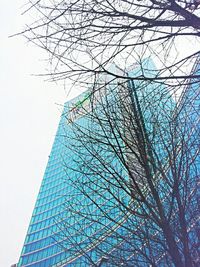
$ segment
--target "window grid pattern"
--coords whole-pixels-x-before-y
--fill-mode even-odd
[[[66,196],[69,196],[67,199],[73,206],[79,203],[70,196],[74,189],[67,186],[65,182],[66,176],[66,172],[63,160],[65,154],[65,160],[70,162],[72,156],[68,150],[68,157],[66,160],[66,149],[63,137],[68,127],[64,116],[62,116],[60,122],[56,136],[49,159],[41,186],[31,220],[18,266],[41,267],[45,267],[49,266],[56,267],[75,266],[79,267],[84,266],[89,266],[89,263],[82,254],[72,255],[63,250],[62,246],[58,246],[63,242],[68,250],[73,249],[72,245],[67,243],[67,237],[62,235],[62,230],[58,226],[59,220],[65,222],[66,219],[69,229],[69,234],[73,237],[74,234],[73,229],[84,231],[96,241],[88,246],[88,255],[94,262],[99,263],[98,255],[95,252],[95,248],[105,249],[111,253],[119,253],[115,248],[117,241],[108,235],[106,243],[97,241],[104,239],[98,238],[104,236],[108,229],[112,229],[120,234],[121,229],[113,223],[105,218],[101,218],[102,222],[101,227],[84,219],[79,216],[75,216],[67,214],[65,205],[66,201]],[[194,127],[194,133],[189,137],[191,143],[198,135],[198,130],[196,127],[196,123],[199,119],[200,106],[198,101],[194,98],[197,89],[194,85],[183,98],[186,99],[185,111],[191,116],[188,116],[187,124],[192,130]],[[118,209],[111,209],[108,211],[113,214],[115,220],[122,220],[123,216]],[[76,243],[87,243],[87,240],[78,235]],[[80,118],[80,123],[85,123],[84,118]],[[121,242],[122,246],[127,246],[126,242]],[[106,205],[105,201],[100,203],[102,206]],[[97,212],[93,205],[92,212]],[[84,201],[80,196],[79,202]],[[127,254],[126,257],[130,257],[131,261],[131,256]],[[66,110],[62,113],[66,115]],[[82,209],[85,209],[83,204]],[[109,243],[109,238],[112,240]]]

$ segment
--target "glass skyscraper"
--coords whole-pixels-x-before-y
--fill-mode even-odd
[[[37,199],[28,230],[24,245],[18,265],[19,266],[53,266],[65,259],[66,255],[62,248],[57,245],[57,242],[54,238],[55,233],[59,231],[57,227],[56,216],[62,214],[63,210],[63,204],[65,200],[64,196],[70,189],[66,187],[65,183],[63,182],[65,178],[65,173],[62,158],[62,154],[65,147],[62,140],[63,130],[63,124],[65,124],[65,119],[62,114],[61,118],[51,152]]]
[[[140,111],[143,115],[148,132],[154,132],[152,121],[152,114],[156,114],[156,118],[164,124],[165,115],[172,112],[175,105],[171,97],[161,85],[143,84],[134,83],[125,84],[125,89],[118,84],[110,83],[110,88],[99,91],[94,98],[89,90],[78,97],[66,103],[63,111],[44,175],[19,261],[18,267],[27,266],[33,267],[86,266],[118,266],[123,266],[123,261],[125,257],[130,264],[134,253],[130,248],[131,238],[126,231],[130,226],[131,220],[131,215],[123,210],[123,204],[127,206],[127,196],[124,191],[114,192],[115,195],[119,194],[122,202],[122,207],[118,207],[118,204],[113,197],[113,193],[106,190],[100,180],[101,174],[88,174],[89,170],[85,165],[89,163],[94,164],[95,153],[98,152],[102,158],[109,159],[109,165],[99,164],[99,171],[103,173],[106,166],[110,175],[105,179],[112,179],[112,170],[128,179],[128,176],[117,157],[112,155],[106,148],[99,136],[99,141],[90,139],[94,154],[90,159],[91,151],[87,157],[87,162],[84,161],[91,144],[81,143],[91,130],[98,132],[100,137],[103,131],[99,127],[100,121],[93,121],[95,117],[90,117],[90,112],[96,110],[97,118],[105,119],[104,114],[110,113],[115,123],[117,118],[119,125],[114,125],[112,121],[110,126],[114,129],[120,126],[126,129],[128,120],[121,120],[120,114],[117,114],[118,97],[126,98],[126,93],[131,94],[136,90],[131,101],[140,101]],[[194,114],[197,121],[197,96],[193,102],[193,97],[196,93],[196,86],[191,86],[183,96],[182,101],[185,111]],[[107,126],[106,130],[112,141],[110,145],[114,146],[119,137],[112,139],[113,134]],[[159,139],[155,148],[159,150],[160,155],[164,160],[166,156],[159,144]],[[115,258],[117,263],[110,263],[108,257],[109,253]],[[125,151],[127,162],[135,160],[127,155],[129,151]],[[118,96],[118,89],[125,90],[125,95]],[[195,123],[192,137],[196,138],[197,128]],[[109,111],[102,108],[105,103],[109,103]],[[87,214],[91,215],[92,219],[87,218]],[[122,238],[127,235],[127,242]],[[124,135],[130,137],[125,130]],[[109,213],[109,218],[103,215]],[[186,115],[193,121],[193,117]],[[100,190],[97,195],[92,194]],[[117,96],[115,89],[117,87]],[[94,200],[96,204],[92,205]],[[96,207],[97,203],[100,208]],[[188,125],[192,122],[188,121]]]

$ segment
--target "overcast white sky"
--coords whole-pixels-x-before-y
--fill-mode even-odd
[[[23,10],[22,6],[27,0],[18,0],[10,1],[0,0],[1,7],[0,12],[0,34],[1,38],[0,47],[0,121],[1,128],[0,133],[0,223],[0,267],[8,267],[12,264],[17,262],[20,254],[29,222],[40,185],[56,131],[59,119],[61,108],[56,103],[63,104],[66,100],[66,93],[61,85],[44,82],[42,78],[35,77],[30,74],[35,73],[42,73],[45,69],[45,63],[40,59],[44,58],[43,52],[39,49],[32,45],[27,45],[22,37],[16,38],[8,38],[8,36],[20,30],[23,26],[24,20],[20,14]]]

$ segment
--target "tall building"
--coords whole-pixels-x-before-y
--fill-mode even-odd
[[[66,103],[60,121],[52,149],[44,175],[31,220],[18,265],[18,267],[25,266],[29,267],[72,266],[134,266],[133,259],[135,253],[145,248],[147,243],[135,240],[136,231],[126,231],[136,224],[130,212],[122,207],[131,207],[130,195],[135,193],[133,184],[131,193],[117,187],[123,176],[123,185],[130,185],[129,175],[137,175],[141,180],[142,172],[137,159],[137,149],[133,149],[135,145],[133,136],[140,135],[141,129],[153,140],[152,146],[164,165],[166,155],[159,138],[163,136],[163,130],[168,124],[167,118],[174,112],[175,104],[166,89],[158,84],[142,82],[119,83],[114,81],[109,83],[108,87],[101,86],[95,95],[88,91]],[[185,93],[182,99],[180,109],[184,108],[189,119],[188,112],[197,115],[196,108],[188,109],[193,98],[194,94]],[[119,156],[121,152],[114,153],[111,148],[123,149],[125,164],[131,173],[127,173]],[[165,256],[162,252],[161,254],[156,255],[158,264],[163,264]],[[165,129],[164,136],[170,147],[169,130]],[[193,135],[196,139],[197,127],[195,123]],[[143,218],[138,222],[143,226]],[[133,156],[130,150],[134,150],[135,156]],[[110,184],[114,185],[114,189],[110,188]],[[195,97],[195,107],[198,102]],[[189,92],[195,89],[190,87]],[[147,192],[148,198],[148,188],[144,188]],[[137,73],[137,68],[132,74]],[[187,97],[187,105],[184,104]],[[143,128],[138,130],[139,125]],[[137,260],[142,261],[139,256]],[[107,188],[105,184],[108,180]]]
[[[59,218],[63,220],[62,213],[63,215],[65,209],[63,205],[65,202],[65,196],[70,193],[72,189],[67,187],[65,182],[66,176],[63,158],[62,158],[65,153],[65,145],[63,137],[65,130],[68,126],[67,125],[65,114],[68,112],[66,106],[62,114],[48,162],[37,199],[32,216],[26,237],[19,262],[17,266],[57,266],[61,266],[62,261],[66,260],[66,254],[62,247],[59,246],[55,237],[60,231],[57,225]],[[78,100],[79,99],[71,101],[75,105]],[[68,151],[68,156],[70,161],[70,151]]]

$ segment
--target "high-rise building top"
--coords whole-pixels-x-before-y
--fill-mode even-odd
[[[110,94],[110,90],[97,91],[95,96],[89,91],[66,103],[63,111],[44,175],[27,234],[18,265],[20,267],[25,266],[29,267],[70,266],[90,266],[91,261],[95,263],[92,266],[114,266],[109,263],[108,253],[115,255],[113,257],[125,257],[131,261],[131,256],[133,252],[128,244],[129,235],[126,242],[122,241],[121,235],[127,234],[124,231],[128,226],[127,221],[128,213],[124,213],[123,208],[119,208],[115,202],[110,193],[105,190],[103,186],[99,187],[102,191],[102,198],[95,199],[96,203],[94,206],[90,200],[94,197],[97,198],[100,194],[96,196],[90,195],[90,189],[95,193],[95,180],[100,178],[94,175],[91,180],[87,180],[87,167],[81,165],[81,155],[86,154],[87,146],[81,146],[81,137],[84,132],[89,133],[93,128],[87,129],[90,122],[90,114],[95,108],[100,115],[103,121],[105,118],[102,109],[107,114],[104,108],[105,101],[107,101],[110,111],[120,124],[117,126],[109,122],[112,127],[120,127],[124,128],[124,136],[131,142],[130,137],[133,133],[128,129],[129,125],[128,119],[121,120],[120,114],[115,114],[116,109],[112,109],[112,104],[121,106],[117,101],[120,97],[128,98],[131,94],[130,101],[125,103],[122,109],[125,115],[129,110],[128,105],[132,105],[134,101],[140,100],[139,110],[136,112],[142,112],[147,129],[154,134],[159,123],[165,124],[165,117],[172,112],[175,105],[170,96],[163,86],[149,84],[147,87],[144,83],[142,89],[133,83],[129,84],[124,83],[124,85],[116,84],[112,85],[111,92],[114,87],[125,91],[120,94],[114,96]],[[111,156],[110,151],[107,150],[103,151],[99,150],[99,153],[103,153],[102,157],[109,158],[109,163],[116,172],[121,173],[124,171],[117,158]],[[190,113],[198,114],[194,110],[196,109],[197,101],[192,101],[195,87],[190,87],[189,91],[192,94],[186,93],[182,100],[189,98],[193,103],[195,107],[191,109]],[[82,179],[83,190],[85,184],[88,191],[81,195],[76,183],[77,179]],[[159,152],[161,157],[165,158],[165,153],[163,151],[157,138],[155,146]],[[102,131],[98,128],[100,123],[97,119],[93,126],[94,131],[99,131],[99,137]],[[122,202],[126,203],[126,197],[123,192],[119,192]],[[124,247],[123,251],[124,255],[117,255],[118,247]],[[126,149],[126,157],[128,162],[136,160],[128,156],[129,151]],[[77,170],[76,162],[83,170],[82,175],[74,170]],[[102,215],[105,211],[111,215],[112,219],[108,219]],[[90,211],[93,218],[89,220],[86,215],[86,211]],[[94,148],[98,147],[98,139],[92,143]],[[98,203],[101,207],[102,212],[101,214],[95,206]],[[99,170],[103,172],[104,166],[99,166]],[[109,205],[109,199],[112,199],[112,205]],[[109,132],[109,126],[105,129]],[[77,147],[81,151],[76,151]],[[113,174],[110,174],[109,180]],[[156,117],[157,121],[153,121]],[[77,132],[73,132],[75,128]],[[74,145],[76,149],[72,149]],[[78,156],[76,152],[80,152]],[[121,225],[124,225],[123,230]]]

